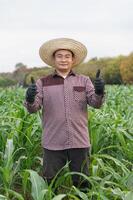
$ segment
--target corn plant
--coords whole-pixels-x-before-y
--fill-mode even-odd
[[[44,200],[42,199],[51,200],[69,199],[98,200],[131,200],[133,196],[133,133],[133,86],[119,86],[116,85],[112,86],[106,86],[106,99],[104,104],[101,109],[95,109],[88,107],[88,127],[91,141],[89,174],[89,177],[81,173],[70,172],[68,168],[69,165],[64,166],[64,171],[58,172],[49,186],[42,177],[42,157],[41,136],[42,132],[40,112],[30,115],[23,105],[25,94],[25,89],[15,87],[15,88],[0,89],[0,200],[11,200],[15,199],[26,200]],[[90,186],[86,191],[77,188],[72,185],[71,176],[75,173],[87,180]]]

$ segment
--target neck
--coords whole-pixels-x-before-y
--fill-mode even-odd
[[[59,75],[62,76],[67,76],[71,70],[67,71],[62,71],[56,70]]]

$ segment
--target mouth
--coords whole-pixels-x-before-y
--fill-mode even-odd
[[[60,64],[60,66],[68,66],[68,64]]]

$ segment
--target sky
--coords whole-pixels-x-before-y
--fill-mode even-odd
[[[35,67],[47,66],[39,57],[39,49],[42,44],[48,40],[63,37],[71,38],[79,41],[86,45],[88,52],[86,60],[88,60],[94,57],[111,57],[121,55],[129,55],[133,50],[133,0],[0,0],[0,72],[14,72],[16,64],[21,62],[29,67]]]

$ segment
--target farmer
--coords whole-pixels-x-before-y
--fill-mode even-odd
[[[81,172],[88,175],[88,169],[89,163],[88,159],[90,144],[88,131],[87,104],[95,108],[100,108],[103,102],[104,92],[104,81],[99,76],[100,72],[97,72],[96,78],[93,85],[89,77],[81,75],[78,75],[72,71],[73,67],[83,62],[87,54],[87,48],[81,43],[72,39],[64,38],[50,40],[40,47],[39,53],[42,60],[47,64],[55,68],[54,73],[41,78],[30,85],[26,92],[26,97],[25,106],[30,113],[36,112],[40,109],[42,109],[42,124],[43,128],[42,145],[44,152],[43,165],[44,173],[44,177],[49,184],[53,178],[60,169],[65,165],[68,160],[69,164],[70,172]],[[72,176],[73,185],[78,186],[79,184],[80,177],[76,174]],[[83,187],[87,186],[87,182],[83,181],[82,185]]]

